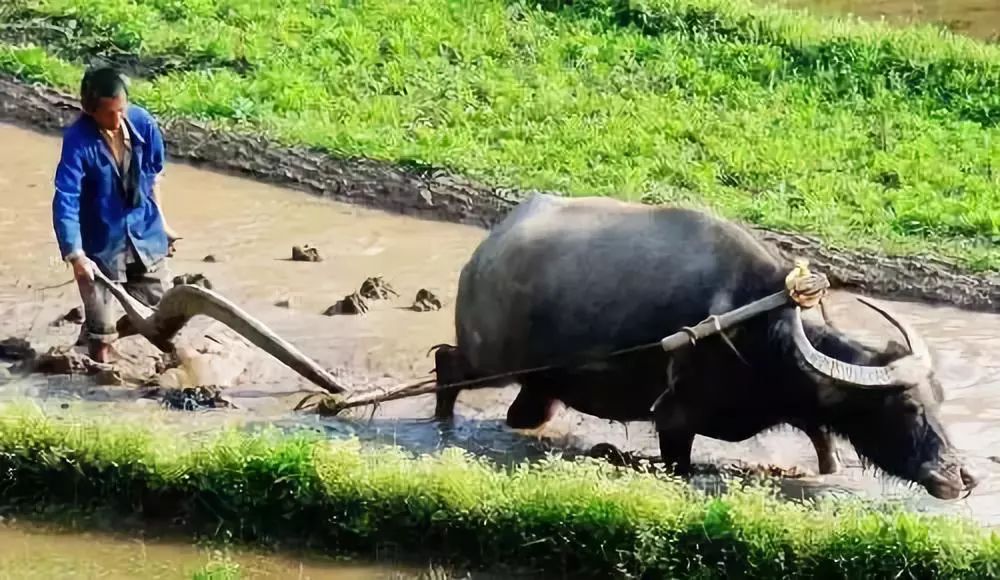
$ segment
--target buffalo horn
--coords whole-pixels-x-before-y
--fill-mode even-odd
[[[893,376],[888,367],[877,367],[856,365],[838,360],[819,351],[813,346],[806,336],[802,321],[801,308],[796,305],[794,323],[792,327],[794,343],[806,362],[820,373],[837,381],[856,386],[868,388],[886,387],[894,384]]]
[[[897,317],[886,307],[877,305],[865,298],[861,297],[856,297],[858,301],[881,314],[900,331],[906,341],[910,351],[914,357],[926,362],[931,360],[929,349],[926,343],[918,332],[910,325]]]

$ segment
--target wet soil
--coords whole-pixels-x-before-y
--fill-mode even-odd
[[[804,8],[821,15],[832,15],[851,14],[870,20],[884,19],[894,25],[929,24],[946,27],[953,32],[995,42],[1000,32],[1000,4],[994,0],[758,0],[763,4],[774,4],[797,9]]]
[[[173,226],[185,237],[169,267],[175,273],[197,272],[213,280],[214,287],[336,375],[342,383],[359,388],[394,386],[428,374],[434,364],[428,348],[453,341],[452,308],[459,269],[486,232],[480,227],[421,220],[304,195],[295,191],[171,162],[163,186],[165,209]],[[215,430],[221,425],[270,423],[289,427],[312,426],[334,437],[356,435],[367,442],[398,444],[415,451],[433,451],[452,444],[505,464],[540,457],[549,450],[580,451],[605,441],[624,451],[656,455],[654,431],[646,424],[616,425],[564,409],[539,433],[514,432],[503,425],[506,408],[517,392],[513,387],[461,393],[454,425],[447,427],[424,421],[433,413],[433,396],[389,402],[375,409],[354,409],[339,419],[323,418],[290,411],[313,385],[210,319],[196,318],[179,336],[179,343],[205,352],[200,371],[204,384],[217,385],[233,407],[205,408],[196,412],[172,411],[143,396],[143,389],[100,385],[89,375],[35,375],[0,378],[0,401],[28,396],[57,414],[68,402],[97,414],[179,424],[193,432]],[[862,472],[855,455],[842,443],[843,472],[834,476],[800,477],[798,472],[816,472],[816,459],[807,438],[798,432],[779,430],[736,445],[699,437],[694,444],[694,461],[704,464],[772,464],[796,475],[783,480],[783,490],[792,497],[845,492],[900,499],[920,508],[966,513],[989,525],[1000,524],[1000,465],[990,460],[1000,443],[1000,321],[999,315],[899,302],[893,306],[915,324],[935,350],[948,399],[942,412],[958,446],[971,454],[973,467],[988,478],[969,499],[940,503],[919,489],[910,489]],[[50,225],[51,175],[58,156],[58,139],[9,125],[0,125],[0,189],[6,192],[0,215],[0,334],[25,339],[39,352],[74,344],[79,332],[78,324],[51,325],[80,302],[68,268],[59,261]],[[838,325],[875,344],[897,337],[885,321],[840,292],[834,294],[831,311]],[[372,302],[364,316],[323,316],[331,301],[358,291],[365,281],[378,276],[395,290]],[[127,337],[117,345],[124,361],[153,366],[158,353],[140,337]],[[322,262],[289,261],[288,247],[304,239],[325,250]],[[420,289],[430,289],[444,307],[420,312],[408,307]],[[707,490],[720,483],[708,476],[694,482]],[[225,261],[203,262],[208,253],[228,256]]]
[[[493,224],[529,192],[492,187],[457,176],[443,169],[430,167],[404,167],[367,159],[339,159],[310,149],[282,147],[259,136],[220,131],[192,121],[161,119],[168,152],[173,158],[307,191],[332,200],[404,215],[481,227]],[[891,257],[833,247],[807,236],[761,229],[754,231],[789,257],[801,256],[810,259],[815,268],[827,274],[833,287],[868,292],[897,299],[912,299],[983,311],[1000,312],[1000,276],[996,273],[972,273],[946,261],[924,257]],[[0,121],[13,121],[44,131],[55,132],[76,116],[78,108],[74,98],[40,86],[27,86],[0,75]],[[329,247],[300,234],[286,243],[294,246],[304,240],[316,247]]]

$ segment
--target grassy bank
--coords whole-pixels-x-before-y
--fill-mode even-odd
[[[631,473],[615,473],[606,463],[557,461],[502,471],[455,451],[415,458],[395,449],[361,450],[354,441],[324,442],[306,434],[291,436],[264,431],[253,434],[229,432],[202,441],[182,440],[163,427],[45,417],[28,406],[0,409],[0,469],[5,475],[0,493],[9,506],[71,505],[78,509],[98,507],[157,517],[179,517],[195,530],[238,540],[307,541],[314,547],[337,553],[364,553],[386,545],[407,553],[444,555],[457,564],[515,564],[535,569],[600,576],[816,578],[849,577],[988,577],[1000,573],[1000,538],[961,521],[847,504],[808,506],[782,502],[763,489],[743,488],[712,499],[681,483]]]
[[[7,9],[0,47],[0,70],[74,92],[84,59],[107,54],[131,66],[139,77],[134,99],[163,116],[195,118],[269,134],[282,142],[315,146],[339,156],[361,156],[444,167],[498,185],[706,205],[729,216],[767,227],[814,234],[837,244],[904,254],[927,251],[957,259],[971,268],[1000,267],[1000,191],[997,173],[1000,102],[1000,49],[928,30],[892,30],[875,24],[835,23],[730,0],[605,0],[518,2],[511,0],[368,0],[363,3],[231,0],[21,0]]]

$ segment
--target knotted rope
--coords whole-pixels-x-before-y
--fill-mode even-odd
[[[786,289],[791,300],[803,308],[810,309],[821,303],[826,296],[830,285],[827,277],[822,274],[813,274],[809,269],[809,261],[804,259],[796,259],[794,268],[785,278]]]

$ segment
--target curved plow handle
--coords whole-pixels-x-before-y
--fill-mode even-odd
[[[190,319],[198,315],[208,316],[224,324],[256,346],[268,353],[302,376],[331,393],[343,393],[347,390],[336,382],[331,374],[244,310],[219,294],[199,286],[189,285],[175,286],[166,291],[155,309],[151,309],[130,295],[118,284],[107,278],[98,268],[94,268],[95,280],[104,285],[121,304],[129,320],[138,332],[161,350],[167,352],[173,352],[172,339]]]

